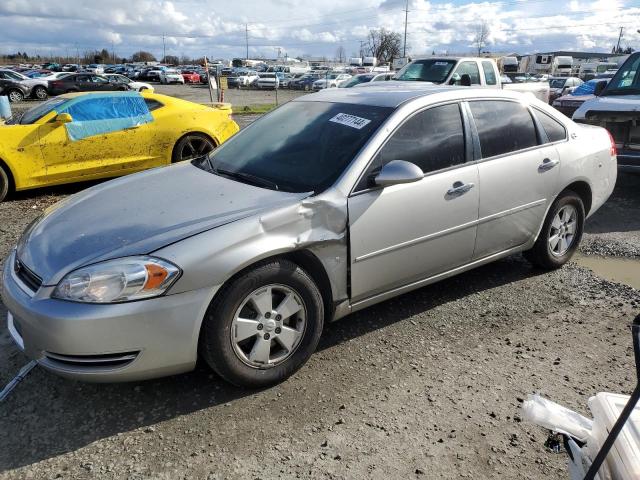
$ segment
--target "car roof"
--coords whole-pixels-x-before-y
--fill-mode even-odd
[[[294,100],[298,102],[311,101],[355,104],[396,108],[403,104],[416,99],[430,96],[434,96],[434,101],[444,100],[469,99],[476,97],[489,98],[501,98],[522,100],[527,98],[523,95],[512,91],[493,88],[483,88],[444,86],[435,85],[422,82],[408,82],[391,80],[386,82],[371,82],[360,85],[356,88],[325,89],[316,93],[299,97]]]

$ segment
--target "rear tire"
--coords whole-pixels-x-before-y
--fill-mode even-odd
[[[8,196],[11,187],[9,175],[5,170],[3,166],[0,166],[0,203]]]
[[[302,367],[316,349],[322,332],[324,316],[322,296],[313,280],[297,265],[287,260],[273,260],[256,267],[233,280],[219,291],[205,315],[199,341],[200,352],[209,366],[225,380],[240,387],[259,388],[270,386],[283,381]],[[257,297],[261,302],[253,302]],[[289,307],[283,307],[286,301]]]
[[[8,91],[8,97],[10,102],[14,103],[23,101],[24,99],[24,94],[19,90],[15,89]]]
[[[571,259],[578,247],[583,233],[585,214],[584,204],[579,195],[572,191],[566,190],[559,195],[550,208],[539,235],[534,246],[523,254],[533,265],[547,270],[558,269]]]
[[[205,155],[213,150],[216,146],[213,140],[201,133],[193,132],[185,135],[177,142],[173,150],[172,157],[172,163],[198,158]]]

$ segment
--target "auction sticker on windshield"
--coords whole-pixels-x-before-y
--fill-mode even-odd
[[[361,129],[371,122],[371,120],[348,114],[343,113],[339,113],[329,120],[329,121],[347,126],[358,129]]]

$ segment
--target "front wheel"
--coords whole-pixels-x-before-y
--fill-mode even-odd
[[[302,367],[316,349],[322,331],[324,314],[322,297],[315,283],[298,265],[286,260],[274,260],[256,267],[232,281],[219,292],[206,313],[200,336],[200,351],[209,366],[227,381],[241,387],[259,388],[276,384],[286,379]]]
[[[43,86],[37,86],[34,90],[33,94],[36,98],[40,100],[44,100],[47,99],[48,95],[47,89]]]
[[[578,248],[583,232],[585,216],[585,211],[583,201],[575,192],[566,190],[553,203],[548,213],[536,242],[531,250],[524,252],[525,257],[535,266],[549,270],[559,268],[568,262]]]

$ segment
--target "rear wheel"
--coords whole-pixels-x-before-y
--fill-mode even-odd
[[[321,294],[312,279],[298,265],[286,260],[275,260],[258,266],[235,279],[220,291],[210,306],[205,317],[200,336],[200,351],[209,366],[227,381],[239,386],[256,388],[269,386],[281,382],[300,369],[316,349],[322,331],[324,311]]]
[[[46,88],[43,86],[38,86],[34,88],[33,94],[36,98],[40,100],[44,100],[48,97],[48,93]]]
[[[556,269],[561,267],[571,258],[578,247],[582,236],[585,216],[584,206],[582,200],[575,192],[567,190],[556,199],[550,208],[538,238],[532,249],[524,253],[525,257],[534,265],[545,269]]]
[[[214,142],[206,135],[199,133],[189,133],[180,139],[175,145],[172,156],[172,162],[176,162],[180,161],[189,160],[203,156],[212,151],[215,147]]]
[[[8,96],[10,102],[20,102],[24,100],[24,94],[19,90],[15,89],[9,91]]]
[[[7,172],[4,167],[0,165],[0,203],[6,198],[9,193],[10,189],[10,181],[9,176]]]

